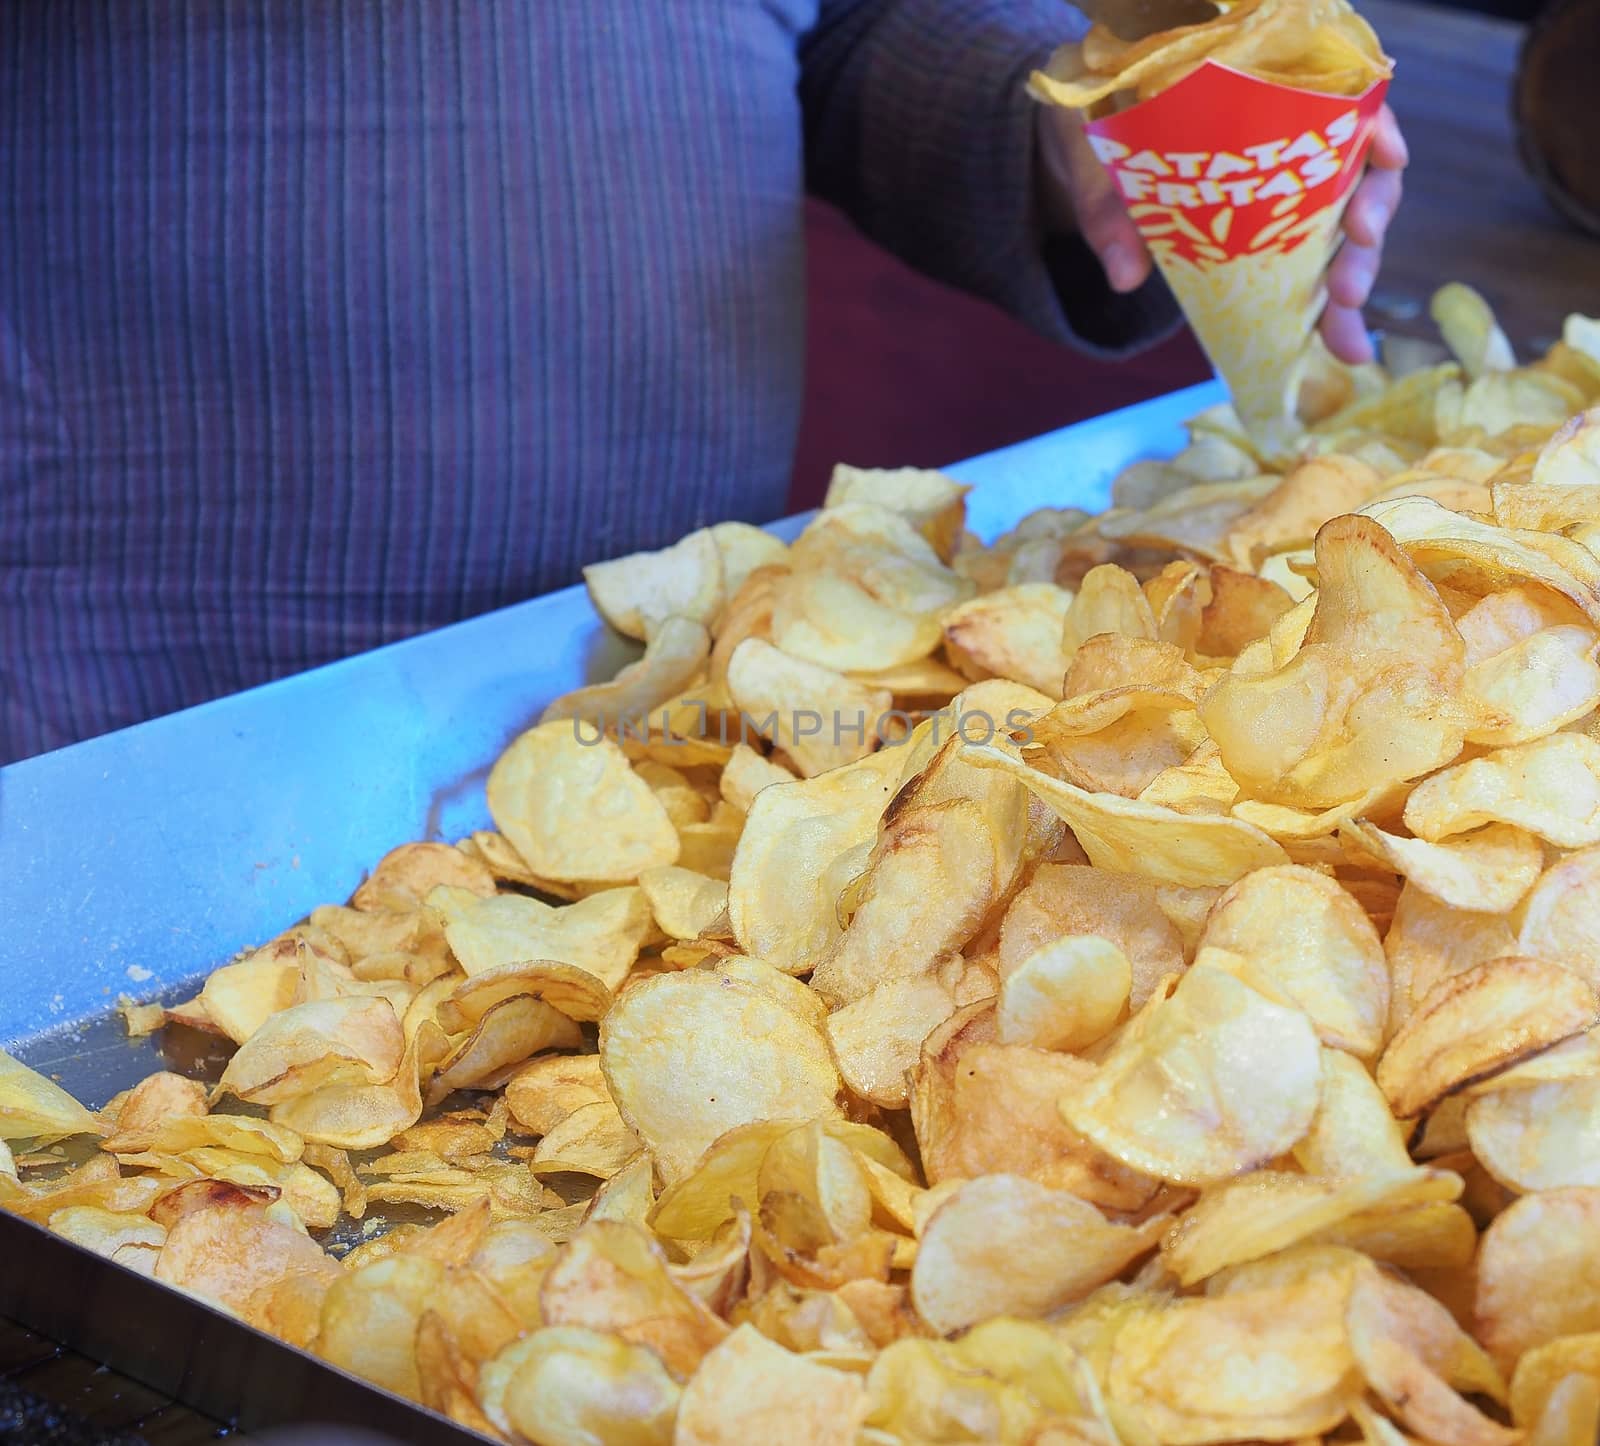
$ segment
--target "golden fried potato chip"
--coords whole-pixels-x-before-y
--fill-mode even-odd
[[[1560,847],[1577,848],[1600,842],[1600,742],[1578,733],[1556,733],[1527,744],[1504,748],[1444,770],[1415,787],[1405,808],[1405,825],[1419,837],[1433,842],[1492,823],[1513,824]]]
[[[52,1232],[144,1275],[152,1275],[168,1233],[165,1227],[140,1214],[119,1213],[87,1205],[59,1208],[49,1216],[47,1224]]]
[[[620,747],[609,738],[598,737],[569,721],[552,721],[525,732],[499,757],[487,780],[488,806],[498,828],[535,873],[554,880],[628,882],[645,869],[676,862],[679,841],[667,813],[646,782],[634,773]]]
[[[1222,950],[1214,964],[1235,974],[1271,1001],[1301,1010],[1310,1019],[1325,1043],[1370,1058],[1381,1045],[1388,1012],[1389,977],[1381,941],[1358,902],[1336,882],[1303,866],[1291,865],[1252,872],[1223,894],[1211,910],[1196,962],[1204,961],[1209,950]]]
[[[1600,1387],[1600,1332],[1586,1332],[1561,1337],[1527,1351],[1519,1360],[1510,1386],[1510,1405],[1515,1423],[1530,1429],[1538,1426],[1557,1391],[1571,1378],[1581,1378]],[[1587,1441],[1588,1437],[1577,1435],[1570,1438],[1575,1443]],[[1532,1439],[1543,1444],[1546,1438],[1536,1434]],[[1569,1438],[1553,1437],[1550,1445]]]
[[[1474,379],[1492,371],[1510,371],[1516,364],[1511,346],[1488,304],[1478,292],[1463,284],[1453,282],[1437,288],[1430,301],[1430,315],[1439,328],[1443,339],[1461,365],[1466,376]]]
[[[639,883],[658,927],[671,938],[683,940],[696,938],[727,910],[728,888],[726,882],[674,865],[644,871],[640,876]]]
[[[1600,1002],[1589,983],[1557,964],[1527,957],[1511,956],[1492,960],[1446,977],[1431,988],[1385,1048],[1376,1076],[1398,1119],[1422,1115],[1459,1088],[1491,1076],[1553,1044],[1588,1029],[1600,1016]]]
[[[1063,626],[1074,595],[1048,581],[1001,588],[954,607],[943,620],[945,647],[954,665],[970,679],[999,676],[1021,682],[1052,698],[1061,697],[1066,661],[1062,646]]]
[[[1206,1189],[1172,1228],[1162,1244],[1163,1263],[1182,1285],[1191,1286],[1231,1266],[1265,1257],[1303,1242],[1319,1240],[1363,1212],[1453,1200],[1463,1188],[1459,1177],[1442,1170],[1409,1169],[1394,1174],[1372,1174],[1335,1179],[1270,1170],[1255,1171]]]
[[[646,1233],[633,1226],[613,1221],[593,1221],[583,1226],[546,1271],[541,1292],[542,1311],[548,1324],[603,1330],[627,1342],[651,1348],[678,1379],[690,1377],[706,1354],[730,1333],[726,1325],[673,1280],[662,1251]]]
[[[1345,516],[1323,525],[1316,537],[1316,564],[1321,584],[1303,647],[1268,673],[1229,672],[1208,694],[1199,711],[1229,770],[1249,794],[1267,801],[1317,808],[1335,805],[1371,790],[1419,776],[1451,761],[1460,750],[1468,720],[1458,701],[1465,647],[1436,591],[1383,530],[1365,517]]]
[[[505,1347],[481,1368],[478,1387],[480,1404],[492,1424],[509,1438],[560,1443],[626,1442],[628,1446],[670,1446],[681,1390],[654,1351],[600,1331],[571,1326],[539,1329]]]
[[[451,845],[435,841],[402,844],[385,855],[351,897],[351,907],[362,910],[385,910],[401,912],[418,908],[432,888],[442,885],[463,888],[486,898],[495,892],[494,877],[486,864]]]
[[[807,972],[843,929],[833,904],[846,879],[831,882],[840,859],[854,850],[871,847],[881,814],[896,789],[902,762],[896,749],[884,749],[855,764],[815,778],[764,788],[752,803],[730,872],[728,909],[734,936],[743,950],[789,973]]]
[[[886,1108],[905,1108],[909,1096],[908,1073],[917,1062],[924,1039],[955,1012],[956,1003],[949,989],[934,975],[913,975],[887,979],[828,1016],[824,1031],[843,1082],[857,1095]]]
[[[1476,1335],[1503,1369],[1509,1369],[1525,1351],[1564,1337],[1600,1329],[1600,1189],[1579,1187],[1533,1193],[1517,1201],[1495,1218],[1482,1237],[1477,1265]]]
[[[709,625],[724,600],[725,586],[722,555],[712,529],[701,529],[660,551],[637,553],[584,567],[584,579],[595,608],[613,628],[629,637],[648,641],[667,618],[678,617]]]
[[[1192,886],[1229,884],[1254,869],[1287,862],[1281,847],[1259,830],[1234,818],[1180,814],[1174,810],[1107,793],[1091,792],[1042,772],[992,743],[967,748],[964,761],[1004,772],[1019,780],[1069,826],[1093,864],[1100,868],[1139,875],[1156,882]]]
[[[747,815],[758,792],[769,784],[794,781],[793,773],[764,757],[748,744],[741,742],[735,746],[719,777],[719,788],[724,799]]]
[[[127,1093],[116,1113],[112,1130],[101,1146],[109,1153],[130,1153],[152,1148],[158,1132],[168,1127],[177,1127],[183,1119],[204,1115],[207,1110],[207,1090],[199,1083],[165,1070],[148,1076]]]
[[[1350,1273],[1324,1270],[1299,1273],[1290,1281],[1233,1290],[1221,1297],[1139,1303],[1116,1333],[1108,1364],[1107,1389],[1111,1400],[1156,1440],[1191,1443],[1318,1436],[1341,1423],[1362,1389],[1350,1380],[1354,1363],[1341,1314]]]
[[[348,1150],[375,1148],[418,1121],[422,1111],[419,1057],[427,1032],[422,1030],[409,1042],[391,1080],[367,1084],[351,1079],[336,1079],[272,1105],[272,1122],[289,1127],[308,1141]]]
[[[1331,455],[1310,458],[1296,466],[1228,527],[1225,536],[1226,550],[1237,566],[1249,568],[1261,555],[1309,545],[1321,526],[1336,516],[1353,511],[1380,491],[1383,479],[1371,466],[1352,456]],[[1213,653],[1236,652],[1238,648],[1226,649],[1205,649]]]
[[[912,468],[885,469],[859,468],[840,463],[834,467],[822,505],[826,510],[854,502],[865,502],[888,508],[904,517],[931,543],[942,558],[950,558],[960,537],[965,519],[965,498],[971,487],[954,480],[937,471]]]
[[[333,1080],[354,1079],[375,1083],[393,1077],[406,1044],[399,1020],[389,1000],[356,996],[297,1004],[270,1015],[232,1057],[217,1086],[216,1094],[231,1093],[251,1102],[270,1105],[294,1098]]]
[[[221,1032],[241,1046],[274,1014],[293,1005],[300,974],[300,942],[287,937],[273,941],[240,962],[220,967],[208,976],[199,998],[209,1018]]]
[[[505,1087],[505,1098],[516,1122],[533,1135],[547,1135],[578,1108],[610,1099],[602,1072],[599,1054],[546,1056],[531,1061],[510,1078]]]
[[[876,745],[881,720],[890,710],[894,699],[888,690],[864,686],[828,667],[789,654],[762,640],[753,638],[740,645],[728,664],[728,689],[739,711],[792,758],[805,778],[865,757]]]
[[[191,1212],[170,1223],[154,1268],[155,1278],[218,1303],[237,1314],[244,1310],[252,1294],[270,1281],[293,1274],[311,1273],[332,1279],[343,1275],[342,1267],[305,1234],[269,1208],[245,1200],[236,1206],[213,1205]]]
[[[559,961],[587,972],[612,991],[621,985],[647,936],[652,922],[647,898],[640,887],[607,888],[567,905],[555,906],[514,893],[481,900],[450,889],[435,890],[428,898],[428,907],[441,921],[455,959],[470,977],[534,960]]]
[[[418,1254],[401,1253],[378,1260],[335,1280],[325,1299],[316,1350],[327,1361],[396,1393],[420,1401],[423,1389],[416,1362],[416,1336],[421,1317],[443,1289],[447,1268],[438,1261]]]
[[[1354,820],[1341,826],[1340,837],[1349,839],[1402,875],[1419,890],[1452,907],[1494,913],[1510,912],[1538,878],[1543,864],[1543,851],[1534,836],[1514,826],[1495,824],[1436,843],[1387,833],[1366,821]]]
[[[1061,638],[1061,653],[1068,662],[1088,638],[1107,633],[1154,641],[1158,636],[1154,613],[1136,578],[1124,569],[1113,564],[1103,564],[1091,569],[1085,576],[1065,615]]]
[[[673,1440],[683,1446],[740,1446],[753,1441],[782,1439],[817,1446],[850,1446],[856,1439],[856,1426],[865,1409],[865,1389],[858,1376],[809,1361],[773,1342],[750,1325],[742,1325],[709,1353],[685,1388],[680,1403]]]
[[[1029,1045],[1076,1052],[1096,1043],[1116,1025],[1127,1006],[1134,976],[1128,959],[1113,942],[1096,935],[1066,935],[1031,952],[1003,976],[996,1017],[997,1036],[1001,1043]]]
[[[1473,1153],[1494,1178],[1509,1188],[1523,1193],[1572,1186],[1600,1186],[1600,1077],[1593,1076],[1503,1088],[1478,1094],[1467,1104],[1466,1129]]]
[[[1196,966],[1183,979],[1170,999],[1152,1001],[1123,1031],[1090,1080],[1060,1102],[1066,1122],[1108,1154],[1132,1168],[1180,1184],[1206,1184],[1260,1165],[1292,1148],[1311,1126],[1320,1092],[1320,1060],[1316,1033],[1304,1013],[1272,1003],[1230,973]],[[1263,1078],[1275,1081],[1271,1092],[1260,1089]]]
[[[1367,1383],[1387,1409],[1426,1440],[1458,1442],[1463,1446],[1515,1446],[1522,1434],[1497,1424],[1456,1393],[1455,1386],[1505,1399],[1505,1388],[1498,1372],[1473,1340],[1460,1329],[1445,1307],[1415,1287],[1368,1269],[1356,1273],[1344,1313],[1351,1349]]]
[[[1522,902],[1516,926],[1516,951],[1559,962],[1600,987],[1600,849],[1590,848],[1566,856],[1546,870]]]
[[[607,1085],[619,1111],[653,1154],[660,1174],[669,1183],[687,1174],[716,1138],[735,1126],[763,1119],[832,1117],[838,1114],[839,1076],[820,1030],[744,981],[696,970],[652,978],[626,991],[600,1025],[600,1054]]]
[[[1494,958],[1520,953],[1552,958],[1543,949],[1519,947],[1510,920],[1500,915],[1463,910],[1446,905],[1408,882],[1401,892],[1384,944],[1391,975],[1390,1036],[1395,1032],[1439,980]]]
[[[1069,1194],[1016,1175],[988,1174],[961,1184],[933,1213],[920,1234],[920,1244],[911,1279],[912,1299],[919,1314],[936,1332],[946,1335],[994,1316],[1038,1316],[1051,1313],[1120,1273],[1130,1262],[1154,1246],[1169,1223],[1159,1215],[1136,1227],[1109,1223],[1095,1207]]]
[[[885,982],[930,973],[942,956],[958,950],[969,940],[993,904],[998,890],[996,846],[979,803],[958,796],[933,803],[907,805],[903,793],[885,814],[880,834],[868,861],[857,908],[838,939],[816,960],[810,986],[832,1007],[851,1003]]]
[[[573,689],[553,700],[540,715],[541,726],[561,719],[588,724],[591,735],[598,730],[624,730],[683,693],[703,674],[710,654],[710,636],[701,621],[681,616],[669,616],[656,622],[642,657],[622,669],[613,679]]]
[[[923,1055],[913,1075],[909,1105],[926,1178],[934,1185],[995,1171],[1022,1176],[1111,1210],[1138,1210],[1156,1193],[1157,1181],[1118,1162],[1064,1121],[1057,1103],[1094,1077],[1094,1065],[1072,1056],[1018,1045],[1003,1045],[971,1037],[974,1025],[992,1020],[986,1005],[962,1010],[924,1042]]]
[[[582,1106],[569,1115],[544,1136],[534,1153],[529,1168],[537,1176],[567,1173],[590,1175],[603,1180],[611,1179],[642,1151],[642,1145],[608,1099]]]

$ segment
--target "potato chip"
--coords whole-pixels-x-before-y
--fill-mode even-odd
[[[609,990],[620,986],[647,935],[651,921],[647,899],[641,888],[607,888],[566,906],[553,906],[522,895],[506,894],[482,900],[446,889],[430,894],[427,907],[441,919],[453,954],[469,977],[534,960],[559,961],[588,972]]]
[[[1492,960],[1449,976],[1433,986],[1391,1040],[1378,1064],[1377,1079],[1398,1119],[1421,1115],[1458,1088],[1490,1076],[1594,1024],[1600,1011],[1593,987],[1556,963],[1525,957],[1512,956]]]
[[[659,1172],[668,1183],[689,1173],[705,1149],[727,1129],[761,1119],[830,1117],[837,1114],[838,1075],[820,1031],[749,984],[707,972],[691,971],[647,980],[626,992],[601,1023],[600,1052],[607,1084],[619,1111],[654,1155]],[[679,1082],[693,1081],[693,1099],[680,1092]]]
[[[953,663],[970,678],[977,679],[996,675],[1022,682],[1051,697],[1060,697],[1066,664],[1062,643],[1064,621],[1074,595],[1048,581],[1002,588],[956,606],[943,619],[945,647]]]
[[[655,622],[643,656],[622,669],[612,680],[583,686],[555,698],[539,716],[541,726],[561,719],[588,724],[591,734],[597,730],[624,730],[690,688],[703,673],[710,653],[710,637],[701,621],[674,615]]]
[[[729,877],[729,915],[735,937],[744,951],[790,973],[807,972],[843,929],[833,907],[841,881],[829,891],[830,872],[844,855],[873,841],[879,818],[894,791],[902,761],[892,748],[820,777],[763,789],[752,804]]]
[[[1089,638],[1106,633],[1152,640],[1158,638],[1155,618],[1149,603],[1132,574],[1113,564],[1104,564],[1091,569],[1085,576],[1065,615],[1061,638],[1061,653],[1068,661]]]
[[[250,1201],[235,1206],[213,1205],[189,1213],[170,1223],[153,1270],[156,1278],[216,1302],[236,1313],[242,1312],[255,1291],[272,1280],[293,1274],[312,1273],[332,1280],[343,1274],[342,1267],[301,1231],[275,1217],[268,1209]]]
[[[1249,794],[1270,801],[1322,808],[1431,771],[1457,756],[1467,724],[1457,701],[1465,648],[1439,596],[1380,527],[1354,515],[1329,522],[1316,535],[1316,564],[1322,584],[1305,644],[1279,668],[1264,674],[1229,673],[1205,698],[1200,713],[1228,768]]]
[[[1558,733],[1521,746],[1505,748],[1448,769],[1424,781],[1412,793],[1405,810],[1406,825],[1421,838],[1434,841],[1496,822],[1513,824],[1564,848],[1580,848],[1600,841],[1600,743],[1579,733]]]
[[[919,1058],[921,1046],[930,1032],[955,1012],[956,1003],[940,979],[926,974],[885,980],[828,1016],[824,1031],[843,1082],[857,1095],[886,1108],[904,1108],[909,1100],[907,1075]]]
[[[1445,1308],[1421,1291],[1370,1269],[1357,1272],[1344,1311],[1351,1349],[1369,1386],[1389,1410],[1427,1440],[1458,1442],[1463,1446],[1514,1446],[1522,1437],[1485,1416],[1451,1388],[1456,1385],[1504,1399],[1504,1383],[1480,1349],[1457,1325]]]
[[[140,1214],[119,1213],[92,1206],[70,1206],[55,1211],[48,1218],[48,1227],[52,1232],[144,1275],[152,1275],[168,1232],[163,1226]]]
[[[1527,1351],[1518,1361],[1509,1392],[1513,1418],[1519,1425],[1532,1428],[1540,1422],[1557,1391],[1567,1380],[1576,1377],[1600,1384],[1600,1332],[1585,1332],[1561,1337]],[[1578,1435],[1573,1441],[1588,1439]]]
[[[1014,1175],[988,1174],[962,1184],[933,1214],[921,1233],[916,1263],[912,1271],[912,1299],[920,1316],[936,1331],[945,1335],[993,1316],[1038,1316],[1050,1313],[1118,1274],[1131,1261],[1152,1247],[1168,1224],[1159,1216],[1137,1227],[1111,1224],[1095,1208],[1074,1196]]]
[[[274,1014],[293,1005],[299,976],[301,944],[296,940],[286,937],[270,943],[240,962],[221,967],[209,975],[199,997],[208,1017],[220,1031],[241,1046]]]
[[[866,687],[829,668],[783,652],[771,644],[753,638],[744,642],[729,661],[728,688],[737,708],[792,758],[805,778],[865,757],[876,745],[880,721],[892,706],[893,698],[887,690]]]
[[[352,1078],[375,1083],[392,1077],[400,1063],[405,1039],[392,1005],[385,999],[352,997],[301,1003],[272,1014],[233,1055],[217,1087],[217,1093],[231,1093],[255,1103],[270,1105],[291,1099],[332,1080]]]
[[[207,1108],[207,1092],[203,1085],[168,1071],[162,1071],[148,1076],[129,1092],[116,1113],[113,1129],[101,1146],[110,1153],[129,1153],[153,1148],[159,1131],[179,1127],[184,1119],[205,1115]]]
[[[385,855],[351,897],[351,906],[357,909],[403,911],[417,908],[432,888],[442,885],[463,888],[486,898],[495,892],[494,878],[487,865],[448,844],[432,842],[402,844]]]
[[[1462,1190],[1461,1180],[1447,1172],[1409,1169],[1394,1174],[1368,1174],[1340,1180],[1269,1170],[1255,1171],[1206,1189],[1162,1241],[1162,1260],[1181,1285],[1191,1286],[1231,1266],[1265,1257],[1300,1243],[1320,1239],[1363,1212],[1452,1200]]]
[[[1286,862],[1282,849],[1258,829],[1229,817],[1180,814],[1173,810],[1108,793],[1091,792],[1045,774],[990,743],[970,747],[964,756],[968,763],[1001,770],[1023,783],[1070,827],[1090,859],[1099,868],[1139,875],[1156,882],[1192,886],[1231,883],[1252,869]]]
[[[647,641],[667,618],[678,617],[708,625],[724,600],[723,558],[712,529],[699,529],[662,551],[637,553],[584,567],[584,580],[596,609],[613,628],[629,637]]]
[[[1339,1425],[1362,1392],[1350,1379],[1353,1363],[1341,1311],[1350,1284],[1347,1272],[1303,1272],[1290,1282],[1238,1289],[1218,1298],[1183,1299],[1137,1307],[1116,1333],[1108,1367],[1107,1392],[1116,1409],[1128,1412],[1153,1439],[1180,1443],[1316,1436]]]
[[[1568,1186],[1600,1186],[1600,1147],[1596,1143],[1600,1114],[1600,1077],[1592,1076],[1494,1090],[1476,1095],[1468,1104],[1465,1122],[1472,1151],[1496,1180],[1521,1193]]]
[[[444,1286],[446,1267],[436,1260],[406,1252],[373,1262],[336,1280],[325,1298],[317,1353],[331,1363],[410,1399],[421,1400],[421,1382],[417,1369],[415,1342],[421,1317]]]
[[[1517,923],[1516,950],[1562,964],[1600,987],[1600,849],[1590,848],[1568,855],[1548,868],[1522,902]]]
[[[523,1128],[533,1135],[547,1135],[578,1108],[610,1099],[602,1072],[599,1054],[581,1055],[554,1055],[532,1060],[507,1082],[504,1093],[512,1115]]]
[[[536,874],[558,880],[627,882],[646,869],[676,862],[678,837],[664,809],[647,784],[634,773],[620,747],[610,739],[582,733],[582,726],[555,720],[523,733],[498,759],[487,782],[489,808],[497,827]]]
[[[639,883],[657,924],[671,939],[691,939],[697,937],[727,909],[728,888],[725,882],[674,865],[642,872]]]
[[[949,559],[959,539],[965,516],[965,497],[971,488],[936,471],[912,468],[886,469],[860,468],[839,464],[833,469],[823,504],[825,510],[853,502],[869,502],[887,508],[903,516],[932,544],[941,557]]]
[[[1477,1270],[1476,1334],[1503,1368],[1510,1366],[1524,1352],[1562,1337],[1600,1330],[1600,1233],[1594,1228],[1600,1216],[1600,1191],[1590,1187],[1538,1192],[1516,1202],[1497,1217],[1483,1236]]]
[[[855,1441],[856,1424],[864,1410],[864,1387],[858,1376],[809,1361],[776,1345],[748,1324],[737,1329],[708,1355],[682,1393],[674,1440],[687,1446],[740,1446],[749,1441],[782,1439],[845,1446]]]
[[[1417,889],[1452,907],[1500,914],[1511,910],[1539,877],[1543,862],[1543,851],[1532,835],[1509,825],[1495,824],[1436,843],[1386,833],[1370,823],[1355,820],[1341,826],[1341,837],[1350,839],[1407,878]]]
[[[1303,867],[1292,865],[1252,872],[1220,897],[1209,916],[1196,962],[1203,962],[1211,949],[1223,951],[1214,963],[1243,979],[1266,998],[1304,1011],[1325,1043],[1367,1058],[1381,1045],[1388,1009],[1388,973],[1380,939],[1358,903],[1334,881]]]
[[[660,1248],[641,1230],[615,1221],[595,1221],[585,1225],[561,1252],[545,1274],[540,1298],[545,1319],[552,1325],[580,1326],[608,1331],[625,1341],[651,1348],[677,1378],[687,1379],[707,1353],[728,1335],[728,1327],[672,1279]]]
[[[582,1106],[569,1115],[543,1137],[533,1155],[529,1168],[538,1176],[565,1173],[586,1174],[605,1180],[612,1178],[640,1152],[642,1147],[638,1139],[623,1121],[612,1103],[607,1100]]]
[[[424,1036],[422,1032],[409,1043],[392,1079],[376,1084],[344,1079],[321,1083],[307,1093],[299,1093],[272,1105],[272,1121],[290,1128],[309,1141],[347,1150],[374,1148],[417,1122],[422,1112],[419,1073],[419,1056]]]
[[[1225,535],[1226,551],[1239,566],[1248,567],[1264,554],[1309,545],[1322,525],[1335,517],[1355,510],[1379,491],[1383,480],[1373,468],[1353,457],[1339,455],[1310,458],[1296,466],[1232,523]],[[1213,648],[1206,651],[1232,653],[1238,648]]]
[[[1289,1150],[1310,1128],[1321,1086],[1317,1036],[1304,1013],[1272,1003],[1232,975],[1199,966],[1186,975],[1171,998],[1151,1003],[1124,1031],[1091,1079],[1061,1102],[1062,1113],[1070,1125],[1124,1165],[1176,1183],[1204,1184],[1240,1173]],[[1270,1094],[1258,1087],[1262,1078],[1275,1081]]]
[[[1078,1052],[1099,1040],[1115,1026],[1126,1008],[1133,980],[1131,964],[1119,948],[1105,938],[1092,935],[1066,935],[1031,952],[1003,977],[995,1021],[999,1042]]]
[[[902,796],[886,813],[853,916],[831,948],[816,960],[810,986],[832,1006],[852,1003],[883,982],[930,973],[942,955],[961,949],[994,903],[998,889],[996,847],[978,803],[960,797],[906,807]]]
[[[1157,1190],[1156,1180],[1114,1159],[1063,1120],[1057,1102],[1080,1089],[1094,1076],[1094,1065],[1071,1056],[1018,1045],[1003,1045],[969,1037],[974,1023],[988,1020],[987,1006],[974,1006],[956,1015],[924,1042],[923,1054],[912,1079],[910,1107],[923,1166],[930,1184],[976,1177],[992,1171],[1022,1176],[1112,1210],[1138,1210]]]
[[[580,1326],[540,1329],[514,1342],[481,1367],[478,1397],[490,1422],[509,1437],[558,1443],[562,1446],[614,1441],[632,1446],[670,1446],[681,1390],[653,1351]]]
[[[1460,283],[1450,283],[1437,289],[1430,300],[1430,314],[1439,328],[1443,338],[1469,378],[1476,378],[1492,371],[1508,371],[1516,365],[1510,344],[1484,298],[1473,289]]]
[[[1389,1035],[1394,1033],[1439,980],[1495,958],[1522,952],[1544,958],[1542,949],[1521,949],[1506,917],[1450,907],[1409,883],[1402,890],[1384,945],[1392,980]]]

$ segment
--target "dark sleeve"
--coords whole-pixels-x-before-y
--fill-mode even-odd
[[[1179,317],[1171,295],[1158,278],[1126,297],[1111,291],[1092,253],[1078,236],[1043,236],[1034,193],[1034,108],[1024,88],[1027,77],[1057,45],[1081,35],[1085,21],[1065,0],[823,0],[818,24],[802,42],[800,92],[805,114],[808,186],[843,209],[866,234],[930,276],[994,301],[1046,336],[1103,356],[1124,353],[1172,331]]]

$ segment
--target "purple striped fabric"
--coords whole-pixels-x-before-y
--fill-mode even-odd
[[[781,511],[799,405],[803,327],[801,197],[807,179],[920,267],[1006,304],[1052,335],[1115,348],[1158,331],[1171,311],[1158,291],[1114,305],[1072,246],[1046,264],[1030,221],[1030,112],[1019,79],[1081,20],[1056,0],[123,0],[8,0],[0,9],[0,761],[34,753],[572,582],[584,561],[665,543],[689,527],[730,516],[765,521]]]

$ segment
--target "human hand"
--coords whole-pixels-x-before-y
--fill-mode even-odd
[[[1077,114],[1059,107],[1039,108],[1036,151],[1038,181],[1045,224],[1055,231],[1076,230],[1099,258],[1113,291],[1130,292],[1142,285],[1151,273],[1152,259],[1114,181],[1092,152]],[[1319,326],[1332,354],[1353,365],[1372,360],[1373,351],[1361,313],[1379,270],[1385,231],[1398,206],[1402,192],[1401,175],[1409,156],[1394,113],[1386,106],[1381,110],[1363,179],[1357,184],[1343,217],[1344,242],[1329,269],[1327,279],[1328,300]]]

